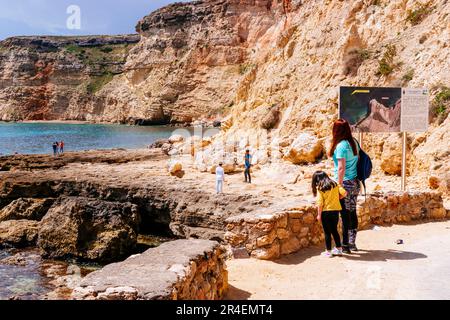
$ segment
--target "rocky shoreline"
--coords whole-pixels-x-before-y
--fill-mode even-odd
[[[190,154],[184,155],[177,152],[175,158],[166,154],[164,148],[133,150],[104,150],[68,153],[56,158],[45,155],[17,155],[0,158],[0,244],[19,248],[36,247],[44,258],[98,262],[105,264],[122,261],[138,251],[138,239],[151,235],[158,235],[172,239],[204,239],[225,246],[228,256],[239,258],[251,256],[258,259],[275,259],[322,241],[320,229],[314,221],[312,199],[309,189],[309,178],[316,169],[329,170],[327,162],[304,166],[289,165],[289,170],[295,179],[273,170],[282,164],[256,165],[253,174],[256,184],[243,184],[240,166],[230,167],[225,193],[218,196],[214,190],[214,174],[199,171]],[[381,193],[361,207],[361,221],[364,225],[407,222],[411,219],[444,218],[448,215],[438,192],[428,194],[417,192],[397,200],[388,193],[385,204]],[[143,299],[151,297],[125,282],[134,280],[118,276],[117,281],[96,289],[91,284],[106,281],[101,272],[96,274],[92,281],[73,280],[69,292],[84,283],[73,297],[80,299]],[[221,298],[226,290],[213,285],[221,282],[226,288],[226,281],[205,279],[203,270],[194,286],[201,288],[192,297],[182,288],[192,281],[188,271],[183,271],[184,276],[173,280],[168,287],[172,293],[167,295],[151,295],[152,299],[185,298]],[[396,188],[396,178],[385,176],[373,179],[383,181],[387,192]],[[221,251],[212,268],[225,271],[225,251]],[[174,161],[182,167],[183,175],[171,173]],[[409,212],[396,213],[401,203],[407,203]],[[126,259],[119,268],[124,275],[128,264]],[[422,178],[418,177],[418,190],[422,189]],[[144,260],[151,256],[150,251],[141,255]],[[214,279],[220,278],[224,271],[218,271]],[[387,213],[378,212],[382,203]],[[191,245],[178,242],[182,248]],[[124,286],[119,286],[119,282],[125,279]],[[180,265],[189,265],[190,260]]]
[[[21,247],[37,245],[43,253],[55,258],[78,258],[106,262],[117,260],[131,253],[136,245],[138,233],[151,233],[184,238],[194,237],[223,241],[225,226],[225,218],[242,212],[256,210],[262,201],[250,195],[228,195],[219,200],[211,193],[203,193],[193,180],[173,178],[167,171],[160,172],[169,158],[159,150],[113,150],[70,153],[58,158],[47,156],[13,156],[0,158],[1,173],[0,192],[0,230],[4,230],[0,235],[1,242]]]

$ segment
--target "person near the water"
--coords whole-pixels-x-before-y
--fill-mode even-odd
[[[349,123],[346,120],[340,119],[334,122],[333,129],[333,137],[329,156],[333,158],[334,164],[334,179],[347,191],[347,196],[341,200],[342,209],[341,213],[343,238],[343,251],[346,253],[351,253],[351,250],[357,251],[356,240],[358,226],[357,207],[357,197],[360,191],[360,183],[357,178],[357,167],[359,156],[359,147],[352,135]]]
[[[54,142],[52,146],[53,150],[53,155],[56,156],[57,156],[58,152],[58,142]]]
[[[223,193],[223,184],[225,180],[225,174],[223,166],[223,163],[219,163],[219,165],[216,169],[216,190],[217,194],[219,194]]]
[[[245,177],[245,182],[251,183],[251,177],[252,155],[250,154],[250,150],[246,150],[245,156],[244,157],[245,169],[244,173]]]
[[[59,148],[60,154],[63,154],[64,152],[64,141],[61,141],[59,144]]]
[[[322,223],[324,234],[325,234],[326,250],[323,254],[326,257],[338,256],[342,255],[343,250],[338,229],[339,214],[342,209],[340,199],[344,198],[346,194],[345,190],[328,176],[324,171],[316,171],[312,178],[312,191],[315,197],[317,197],[317,209],[318,211],[317,220]],[[336,248],[332,249],[332,238],[334,239]]]

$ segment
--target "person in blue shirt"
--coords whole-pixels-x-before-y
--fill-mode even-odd
[[[347,192],[347,196],[340,201],[343,209],[341,212],[343,239],[343,251],[346,253],[351,253],[351,250],[357,251],[356,240],[358,226],[357,207],[357,197],[360,192],[360,183],[357,177],[357,165],[359,157],[359,149],[357,144],[352,135],[349,123],[346,120],[340,119],[333,124],[333,138],[329,156],[333,158],[335,170],[334,171],[334,178]]]
[[[244,176],[245,174],[245,182],[251,183],[251,177],[252,155],[250,154],[250,150],[246,150],[246,153],[244,157],[245,167]]]

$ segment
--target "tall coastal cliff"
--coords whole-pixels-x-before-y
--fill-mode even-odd
[[[233,105],[239,82],[250,67],[249,58],[258,40],[279,18],[284,6],[271,1],[243,1],[206,0],[182,4],[178,3],[163,8],[143,18],[135,28],[140,35],[113,37],[91,37],[87,38],[43,37],[11,38],[0,43],[0,120],[83,120],[143,124],[188,123],[200,118],[213,118],[224,113]]]
[[[9,121],[22,120],[88,120],[90,115],[101,115],[105,104],[97,94],[102,87],[114,77],[124,72],[124,66],[129,50],[141,39],[137,34],[127,36],[99,36],[77,37],[24,37],[10,38],[0,42],[0,119]]]

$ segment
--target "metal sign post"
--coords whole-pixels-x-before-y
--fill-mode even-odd
[[[404,132],[401,134],[403,135],[402,140],[402,166],[401,187],[401,191],[406,191],[406,165],[407,139],[407,134],[408,133]]]
[[[359,140],[358,138],[360,146],[362,149],[363,147],[363,132],[360,132],[359,135]]]
[[[407,151],[407,132],[426,132],[429,127],[429,90],[425,88],[374,87],[353,87],[341,86],[339,89],[339,117],[348,121],[353,131],[359,133],[359,144],[363,144],[363,132],[375,133],[377,132],[402,133],[401,191],[406,191]]]

